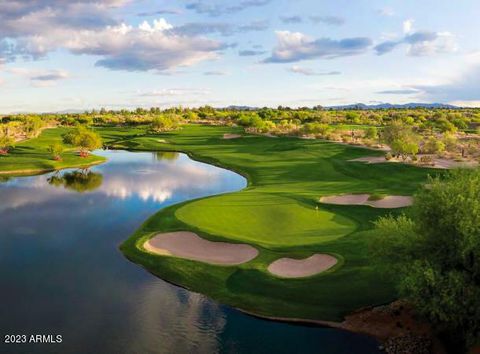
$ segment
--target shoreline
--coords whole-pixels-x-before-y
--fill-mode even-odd
[[[93,166],[102,164],[108,161],[106,158],[105,160],[97,161],[85,164],[78,164],[67,166],[55,168],[43,169],[32,169],[18,170],[0,171],[0,175],[10,177],[25,177],[39,175],[62,170],[74,168],[88,168]]]

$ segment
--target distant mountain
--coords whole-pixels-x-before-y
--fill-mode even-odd
[[[256,110],[260,109],[256,107],[244,106],[231,105],[227,107],[224,109],[231,110],[245,111],[252,110]]]
[[[345,105],[333,106],[329,106],[324,108],[329,109],[347,110],[352,109],[364,110],[375,109],[411,109],[416,108],[439,109],[456,109],[460,107],[452,105],[440,103],[416,103],[396,104],[384,103],[373,105],[368,105],[361,103],[356,104]]]

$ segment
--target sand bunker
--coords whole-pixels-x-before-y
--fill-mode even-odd
[[[249,245],[243,244],[235,244],[223,242],[213,242],[199,237],[196,233],[180,231],[182,232],[175,232],[159,234],[145,242],[144,248],[153,253],[172,256],[194,260],[212,264],[227,265],[236,265],[248,262],[258,255],[258,250]]]
[[[350,160],[348,161],[357,162],[364,162],[369,164],[384,163],[393,162],[397,162],[397,160],[386,160],[384,156],[371,156],[369,157],[363,157]]]
[[[327,254],[315,254],[310,257],[303,259],[281,258],[275,261],[268,266],[268,271],[271,273],[280,277],[291,278],[308,277],[320,273],[329,269],[335,265],[338,262],[336,258]]]
[[[357,162],[364,162],[368,164],[389,163],[403,163],[421,167],[431,168],[446,169],[460,168],[462,167],[466,168],[470,168],[478,166],[478,163],[474,161],[456,161],[451,159],[439,158],[434,158],[434,164],[430,165],[418,163],[413,163],[409,160],[405,161],[399,159],[395,159],[387,160],[382,156],[368,157],[363,157],[350,160],[348,161]],[[423,155],[418,155],[419,160]]]
[[[227,140],[231,139],[235,139],[240,138],[243,136],[239,134],[224,134],[223,137],[223,139],[227,139]]]
[[[409,196],[385,196],[384,198],[377,200],[369,200],[370,196],[369,194],[347,194],[343,195],[329,196],[320,198],[320,202],[325,204],[346,205],[367,205],[376,208],[398,208],[405,207],[409,206],[413,204],[413,198]]]

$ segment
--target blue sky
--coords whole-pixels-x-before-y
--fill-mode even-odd
[[[480,4],[473,0],[452,1],[412,0],[381,1],[373,0],[244,0],[230,1],[208,0],[0,0],[0,112],[81,110],[104,107],[115,109],[141,107],[197,106],[202,105],[302,106],[389,102],[439,102],[473,106],[480,105],[480,53],[478,16]]]

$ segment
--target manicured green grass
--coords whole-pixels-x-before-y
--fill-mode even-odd
[[[0,156],[0,174],[17,175],[32,174],[71,167],[82,167],[103,162],[106,160],[102,157],[92,155],[85,158],[79,157],[75,150],[71,147],[62,154],[62,161],[53,161],[51,153],[48,152],[48,146],[54,143],[62,141],[62,136],[67,130],[63,128],[47,129],[37,138],[31,139],[17,144],[10,152],[7,156]]]
[[[300,204],[297,200],[268,193],[259,193],[255,191],[248,191],[218,197],[205,199],[190,203],[178,210],[175,215],[179,220],[199,228],[207,233],[225,235],[236,241],[257,244],[263,247],[275,247],[273,248],[318,244],[337,239],[355,230],[357,225],[348,218],[323,210],[316,210],[310,206]],[[317,225],[322,225],[321,229]]]
[[[135,150],[157,150],[184,151],[199,160],[232,169],[248,177],[249,185],[244,191],[187,202],[162,210],[148,220],[121,248],[126,256],[166,280],[204,294],[218,301],[262,315],[323,320],[340,320],[348,313],[361,307],[383,303],[395,298],[393,284],[379,275],[380,265],[373,265],[369,253],[369,241],[373,220],[382,215],[401,212],[370,208],[365,206],[336,206],[319,204],[320,196],[345,193],[368,193],[376,195],[412,195],[433,171],[399,164],[381,164],[369,165],[348,160],[363,156],[380,155],[384,153],[325,141],[251,136],[229,140],[222,139],[223,133],[241,133],[239,128],[188,126],[178,131],[157,135],[120,133],[115,129],[102,129],[102,135],[115,142],[115,146]],[[222,267],[171,257],[156,256],[143,251],[143,242],[156,233],[177,230],[191,230],[208,239],[234,242],[248,243],[259,249],[260,253],[256,259],[239,266]],[[339,264],[331,270],[315,276],[299,279],[280,279],[268,273],[267,268],[272,261],[281,257],[305,258],[317,252],[333,254],[340,260]]]

